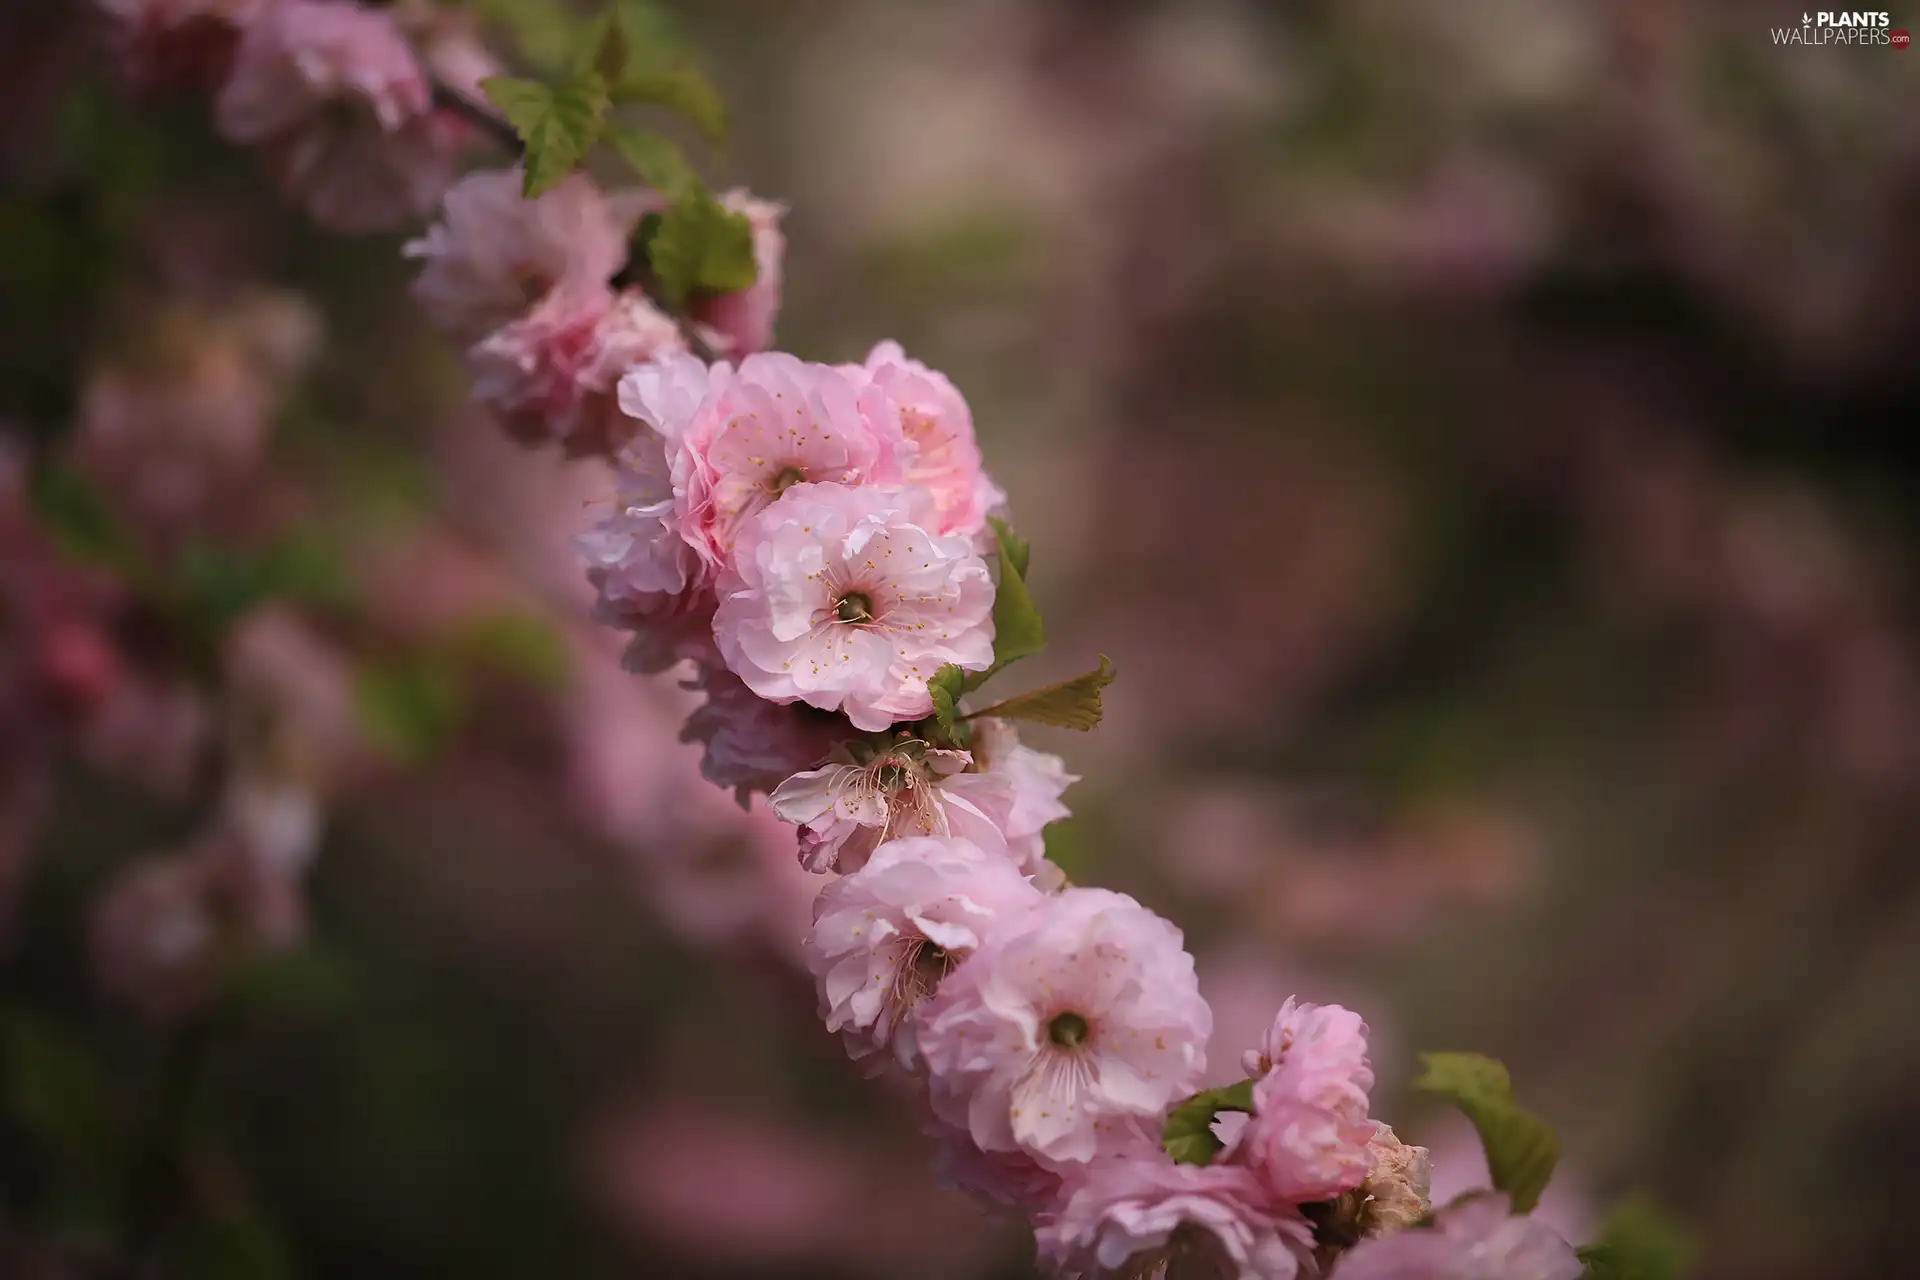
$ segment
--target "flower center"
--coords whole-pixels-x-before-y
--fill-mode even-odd
[[[1087,1020],[1081,1015],[1070,1011],[1058,1014],[1048,1023],[1048,1036],[1054,1044],[1066,1048],[1076,1047],[1086,1039],[1090,1029]]]
[[[849,592],[837,601],[834,607],[834,616],[840,622],[854,624],[869,622],[874,619],[873,601],[865,592]]]
[[[800,468],[790,465],[783,468],[766,481],[765,487],[772,494],[777,497],[787,489],[806,480],[805,474]]]

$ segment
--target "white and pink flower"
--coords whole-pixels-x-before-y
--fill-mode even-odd
[[[452,129],[434,111],[428,77],[391,15],[351,4],[280,0],[247,26],[234,55],[232,72],[215,105],[220,131],[233,142],[259,146],[286,193],[303,204],[320,225],[343,233],[385,230],[431,212],[452,179],[464,131]]]
[[[959,838],[916,837],[883,844],[860,870],[828,884],[815,901],[815,922],[803,946],[818,989],[827,1030],[841,1033],[856,1059],[891,1046],[899,1063],[910,1068],[916,1060],[914,1013],[922,1001],[933,994],[953,968],[974,952],[998,922],[1036,905],[1042,896],[1000,851],[988,851]]]
[[[1367,1027],[1359,1016],[1339,1006],[1298,1005],[1291,997],[1283,1006],[1257,1053],[1246,1055],[1250,1073],[1264,1072],[1253,1089],[1254,1113],[1235,1143],[1234,1158],[1254,1169],[1274,1195],[1289,1204],[1325,1200],[1362,1185],[1374,1165],[1371,1145],[1377,1128],[1368,1118],[1369,1094],[1374,1078],[1367,1055]]]
[[[736,555],[720,578],[714,636],[729,668],[759,695],[777,702],[803,701],[822,710],[843,711],[857,729],[876,731],[932,712],[927,681],[945,664],[981,670],[992,664],[994,588],[985,564],[962,537],[937,535],[928,529],[929,512],[911,491],[807,483],[794,486],[740,528]]]
[[[1013,862],[1003,834],[1013,811],[1014,795],[1004,778],[966,770],[971,758],[964,750],[929,749],[924,742],[909,740],[876,752],[853,743],[844,745],[829,764],[793,775],[774,790],[769,802],[775,815],[800,827],[799,845],[801,864],[816,872],[857,870],[885,842],[908,837],[955,836]]]
[[[456,340],[472,342],[508,324],[555,289],[605,286],[627,260],[626,228],[605,194],[584,173],[575,173],[532,200],[522,196],[523,173],[517,168],[469,172],[445,193],[439,222],[404,247],[404,254],[425,264],[412,287],[413,296],[434,323]]]
[[[918,1014],[918,1046],[928,1068],[930,1102],[941,1119],[965,1127],[988,1152],[1024,1149],[1051,1166],[1078,1164],[1138,1141],[1142,1127],[1156,1133],[1170,1104],[1191,1091],[1202,1073],[1211,1017],[1178,929],[1125,895],[1098,889],[1073,889],[1043,898],[1024,916],[1003,922],[968,960],[955,969]]]
[[[1041,1218],[1036,1229],[1040,1258],[1061,1277],[1188,1276],[1222,1280],[1288,1280],[1301,1272],[1301,1258],[1311,1256],[1314,1238],[1305,1219],[1274,1207],[1251,1172],[1231,1165],[1179,1165],[1157,1152],[1130,1157],[1104,1158],[1069,1176],[1058,1207]]]
[[[866,407],[854,381],[838,368],[804,362],[779,352],[749,356],[736,368],[723,362],[709,368],[688,357],[637,370],[623,380],[620,395],[625,412],[657,429],[672,445],[672,476],[682,536],[716,569],[734,560],[734,544],[743,526],[796,484],[829,483],[846,486],[892,483],[899,479],[905,451],[896,416],[883,400]]]
[[[877,345],[857,372],[889,399],[899,415],[900,429],[912,450],[903,481],[926,489],[932,496],[939,514],[939,532],[975,536],[985,528],[987,514],[1007,497],[985,473],[969,406],[956,387],[942,374],[906,356],[899,343],[888,340]]]
[[[1022,745],[1013,723],[989,717],[973,723],[972,753],[989,778],[1004,780],[1012,799],[1002,828],[1010,852],[1028,874],[1057,880],[1058,872],[1046,859],[1044,829],[1052,823],[1072,816],[1060,797],[1079,777],[1067,772],[1062,757]]]

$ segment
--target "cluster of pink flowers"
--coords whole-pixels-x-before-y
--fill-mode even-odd
[[[1171,1116],[1200,1087],[1213,1020],[1179,929],[1124,893],[1069,885],[1045,857],[1043,828],[1068,814],[1060,796],[1075,779],[1059,758],[1023,745],[1010,721],[972,715],[962,733],[941,725],[930,683],[944,667],[977,674],[996,667],[995,605],[1008,563],[989,518],[1006,500],[985,471],[968,404],[952,382],[888,341],[857,364],[818,364],[770,350],[783,266],[779,207],[736,192],[724,201],[751,223],[758,271],[750,289],[696,297],[676,316],[631,282],[630,241],[658,194],[605,191],[580,173],[529,200],[517,169],[452,176],[467,129],[435,101],[484,75],[488,58],[430,15],[308,0],[113,0],[144,78],[189,61],[218,86],[217,122],[231,139],[260,147],[284,186],[324,224],[347,230],[394,225],[439,206],[438,221],[404,250],[421,264],[414,295],[435,324],[464,347],[476,394],[516,437],[608,460],[613,501],[579,540],[602,621],[632,633],[625,663],[639,673],[678,669],[704,696],[682,735],[704,747],[703,776],[795,826],[800,863],[832,878],[819,893],[803,949],[825,1023],[859,1060],[909,1080],[954,1181],[1027,1214],[1046,1265],[1062,1276],[1339,1276],[1567,1280],[1580,1270],[1570,1247],[1492,1201],[1452,1206],[1429,1231],[1426,1157],[1370,1117],[1367,1026],[1349,1010],[1288,1002],[1247,1062],[1246,1115],[1209,1162],[1181,1163],[1162,1141]],[[223,864],[212,855],[156,870],[125,892],[201,905]],[[143,946],[164,957],[209,931],[205,911],[179,910]]]

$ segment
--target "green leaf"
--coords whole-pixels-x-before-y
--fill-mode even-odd
[[[744,215],[724,209],[701,184],[683,192],[663,215],[648,244],[648,263],[664,300],[677,309],[695,292],[732,293],[750,287],[758,276],[751,225]]]
[[[1420,1055],[1426,1070],[1412,1087],[1446,1096],[1472,1121],[1482,1140],[1495,1188],[1508,1194],[1515,1213],[1530,1213],[1550,1179],[1558,1158],[1558,1139],[1549,1125],[1517,1104],[1506,1067],[1497,1060],[1477,1054],[1431,1052]]]
[[[98,1062],[85,1048],[36,1019],[16,1014],[4,1026],[4,1063],[7,1113],[26,1131],[52,1150],[94,1176],[105,1176],[115,1164],[118,1134],[107,1077]]]
[[[1029,574],[1030,542],[1019,535],[1004,521],[997,517],[989,516],[988,520],[999,544],[1006,552],[1016,571],[1023,581]]]
[[[605,82],[597,72],[583,71],[554,88],[533,80],[511,77],[493,77],[482,82],[481,87],[506,116],[525,146],[525,195],[530,199],[548,190],[570,173],[600,136],[609,104]]]
[[[1115,679],[1115,670],[1107,657],[1101,654],[1097,669],[1073,678],[1001,701],[974,715],[1026,721],[1084,731],[1093,729],[1102,719],[1102,690]]]
[[[1650,1200],[1635,1197],[1616,1206],[1606,1217],[1600,1239],[1578,1251],[1587,1280],[1684,1280],[1691,1272],[1701,1249],[1693,1233]]]
[[[657,105],[678,113],[695,126],[709,143],[716,147],[724,145],[729,129],[727,108],[718,91],[700,70],[689,66],[659,66],[630,70],[612,83],[611,96],[614,102]]]
[[[1170,1113],[1163,1131],[1163,1147],[1176,1163],[1207,1165],[1225,1146],[1212,1131],[1211,1125],[1219,1113],[1228,1111],[1251,1113],[1253,1081],[1247,1080],[1233,1085],[1201,1092],[1178,1104]]]
[[[699,178],[677,145],[664,137],[627,125],[615,123],[608,126],[607,140],[647,184],[673,201],[680,199],[699,186]],[[641,233],[636,234],[636,247],[646,255],[664,217],[656,213],[645,216]]]
[[[989,673],[1042,650],[1046,644],[1044,623],[1028,592],[1024,577],[1024,568],[1029,556],[1029,545],[998,518],[990,518],[997,544],[1000,574],[993,610],[995,628],[994,663]]]
[[[126,570],[135,566],[141,559],[137,545],[112,505],[78,472],[60,465],[49,465],[34,473],[28,497],[36,519],[65,553],[79,559]]]
[[[962,691],[965,673],[956,664],[942,665],[928,682],[928,689],[933,705],[935,718],[941,729],[951,736],[955,730],[955,715],[957,701]]]
[[[592,61],[591,68],[606,84],[613,84],[626,74],[632,52],[624,24],[616,11],[599,24],[599,37]]]
[[[450,664],[417,658],[369,664],[356,675],[352,692],[357,721],[370,741],[400,765],[420,764],[442,750],[466,714],[466,698],[462,682]]]

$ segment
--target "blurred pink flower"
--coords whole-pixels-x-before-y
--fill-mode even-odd
[[[607,284],[627,259],[626,228],[607,198],[585,173],[574,173],[533,200],[522,196],[523,173],[517,168],[469,172],[445,193],[439,222],[404,247],[404,254],[425,264],[412,286],[413,296],[432,321],[455,340],[471,343],[507,325],[555,289],[596,289]]]
[[[744,809],[753,793],[770,793],[792,776],[817,766],[849,732],[836,718],[800,703],[781,705],[763,700],[724,668],[702,666],[693,684],[706,698],[689,716],[679,738],[704,745],[700,772],[712,784],[733,791]]]
[[[226,79],[242,29],[273,1],[269,0],[95,0],[96,5],[114,22],[113,38],[123,71],[132,87],[139,92],[158,92],[179,89],[214,90]]]
[[[1411,1229],[1360,1243],[1338,1263],[1332,1280],[1577,1280],[1586,1272],[1574,1249],[1537,1218],[1512,1215],[1504,1196],[1491,1195],[1453,1204],[1440,1211],[1434,1227]]]
[[[1313,1235],[1305,1219],[1275,1204],[1249,1170],[1226,1164],[1199,1166],[1174,1163],[1159,1151],[1136,1156],[1101,1159],[1069,1175],[1058,1206],[1040,1218],[1036,1231],[1041,1260],[1061,1277],[1154,1276],[1201,1276],[1240,1280],[1289,1280],[1302,1270],[1302,1259],[1311,1255]]]
[[[390,14],[347,3],[323,3],[318,0],[281,0],[245,30],[234,58],[233,72],[215,104],[220,131],[235,143],[260,146],[283,188],[326,229],[351,233],[391,229],[431,212],[452,179],[460,138],[433,113],[429,80]]]

